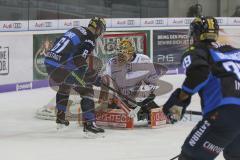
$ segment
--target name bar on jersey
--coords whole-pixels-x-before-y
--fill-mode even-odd
[[[44,30],[63,30],[73,28],[71,27],[87,26],[90,19],[63,19],[59,20],[41,20],[19,21],[0,21],[0,31],[23,31]],[[107,26],[107,28],[121,28],[142,27],[169,27],[188,26],[192,22],[193,18],[117,18],[109,19],[111,18],[106,18]],[[240,17],[217,17],[218,22],[220,26],[240,26]]]
[[[240,50],[230,52],[226,52],[225,54],[218,51],[216,51],[212,49],[210,49],[210,52],[214,60],[214,61],[218,62],[222,61],[226,61],[231,60],[240,62]]]

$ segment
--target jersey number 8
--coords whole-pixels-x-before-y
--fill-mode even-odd
[[[189,54],[188,56],[186,56],[183,60],[183,68],[185,68],[185,69],[190,66],[192,62],[191,63],[191,58]]]

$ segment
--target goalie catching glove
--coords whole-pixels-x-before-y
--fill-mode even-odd
[[[186,110],[186,107],[190,104],[191,100],[191,96],[190,95],[186,98],[188,99],[181,100],[180,97],[180,93],[183,91],[179,88],[177,88],[171,95],[167,101],[163,106],[163,111],[164,113],[168,118],[172,124],[182,119],[183,116]]]

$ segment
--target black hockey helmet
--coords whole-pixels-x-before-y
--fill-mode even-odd
[[[192,37],[195,39],[202,41],[207,40],[216,41],[218,37],[219,30],[219,26],[217,20],[213,17],[208,17],[200,16],[202,17],[197,17],[191,22],[189,31],[189,35],[190,39]]]
[[[91,19],[88,25],[88,27],[90,26],[94,28],[95,29],[97,30],[95,31],[100,30],[96,33],[96,37],[98,37],[103,33],[106,31],[106,22],[103,18],[97,17],[95,17]]]

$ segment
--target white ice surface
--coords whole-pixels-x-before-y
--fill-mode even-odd
[[[41,120],[35,118],[34,116],[37,109],[48,103],[55,93],[51,90],[47,88],[33,90],[0,94],[0,160],[75,160],[73,159],[82,160],[168,160],[177,155],[180,151],[181,146],[185,138],[196,123],[198,118],[194,117],[192,121],[179,122],[178,124],[169,126],[163,128],[155,129],[140,127],[135,128],[131,130],[110,129],[106,129],[106,137],[97,139],[87,139],[82,136],[82,128],[77,126],[75,122],[72,123],[69,129],[62,132],[57,132],[53,121]],[[216,160],[223,160],[222,155],[220,155]]]

